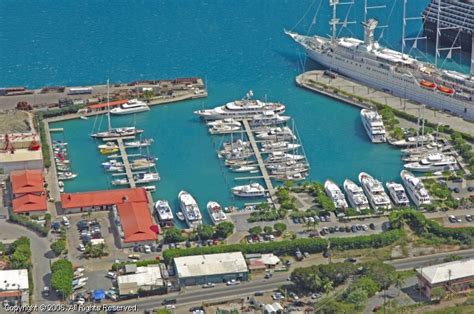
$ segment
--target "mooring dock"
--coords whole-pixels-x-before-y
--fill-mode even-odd
[[[107,142],[112,141],[116,141],[119,148],[120,153],[124,166],[128,182],[131,188],[135,188],[137,186],[136,185],[128,158],[128,156],[125,148],[124,139],[134,139],[134,137],[126,137],[122,138],[107,138],[103,140]]]
[[[269,175],[258,147],[252,130],[247,120],[242,120],[245,131],[250,142],[256,158],[262,176],[266,185],[271,200],[275,205],[277,202],[275,191]]]

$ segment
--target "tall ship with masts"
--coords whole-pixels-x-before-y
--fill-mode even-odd
[[[458,46],[463,50],[472,52],[473,39],[474,33],[474,0],[432,0],[422,13],[424,22],[423,24],[424,34],[430,39],[436,42],[436,35],[437,29],[441,29],[438,39],[440,44],[452,46]]]
[[[374,32],[379,22],[374,19],[369,19],[363,22],[364,32],[364,40],[350,37],[336,37],[337,25],[347,23],[338,21],[337,14],[337,8],[340,0],[328,0],[332,8],[332,18],[330,22],[332,29],[332,34],[329,38],[317,35],[313,36],[308,36],[285,30],[288,35],[305,50],[309,58],[329,68],[333,71],[377,89],[414,101],[461,116],[467,120],[474,121],[474,61],[471,61],[471,74],[467,75],[454,71],[441,69],[437,67],[439,49],[437,49],[436,60],[435,64],[420,61],[405,53],[406,47],[405,27],[406,21],[405,10],[407,0],[403,0],[404,10],[403,23],[402,48],[401,52],[383,47],[374,39]]]

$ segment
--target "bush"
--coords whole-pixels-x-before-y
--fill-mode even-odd
[[[40,225],[39,224],[34,222],[28,218],[24,216],[15,214],[11,212],[10,211],[9,217],[9,221],[26,227],[31,230],[34,231],[43,237],[46,237],[49,231],[49,229]]]
[[[163,259],[168,265],[174,257],[208,254],[235,252],[239,251],[245,254],[260,253],[272,253],[279,256],[286,255],[294,255],[297,248],[304,252],[315,253],[323,252],[327,247],[327,240],[319,238],[299,238],[299,239],[250,244],[246,243],[214,246],[197,247],[182,249],[170,249],[163,252]],[[391,244],[400,239],[403,233],[399,230],[392,230],[379,234],[342,238],[331,238],[331,248],[336,250],[359,249],[372,247],[377,248]]]
[[[164,242],[166,243],[170,243],[181,242],[186,240],[186,236],[185,238],[181,233],[181,230],[180,230],[175,227],[171,227],[173,228],[166,229],[164,235]]]
[[[234,225],[230,222],[229,221],[225,221],[216,225],[215,230],[215,236],[219,238],[226,238],[232,234],[234,229]]]
[[[10,267],[13,269],[29,269],[32,265],[31,261],[31,257],[30,240],[26,237],[21,237],[15,241],[11,244],[8,252],[10,263]]]

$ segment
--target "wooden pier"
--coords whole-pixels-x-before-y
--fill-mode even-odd
[[[136,186],[135,179],[134,181],[133,175],[126,151],[124,141],[124,139],[132,139],[135,137],[125,137],[121,138],[106,138],[103,140],[107,142],[112,141],[116,141],[119,148],[120,154],[124,165],[125,171],[125,173],[127,177],[128,183],[131,188],[135,188]]]
[[[250,142],[260,169],[260,171],[265,183],[271,200],[273,204],[277,204],[277,201],[275,191],[269,175],[266,168],[262,157],[255,139],[254,135],[250,126],[247,120],[242,120],[242,123],[247,134],[247,136]]]

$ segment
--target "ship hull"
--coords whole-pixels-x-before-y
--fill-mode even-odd
[[[340,61],[342,57],[334,58],[327,54],[315,51],[303,46],[309,58],[332,70],[369,86],[400,97],[409,99],[429,106],[436,109],[447,111],[453,114],[461,116],[467,120],[474,121],[474,104],[471,99],[469,102],[460,100],[454,97],[444,95],[434,90],[422,88],[416,80],[405,78],[401,75],[395,77],[394,74],[387,70],[346,58],[345,61]]]

